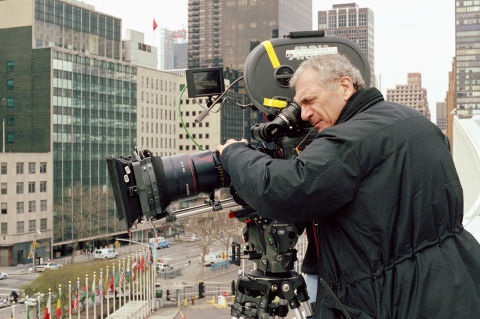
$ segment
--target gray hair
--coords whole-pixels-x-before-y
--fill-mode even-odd
[[[318,75],[318,79],[319,83],[331,83],[340,78],[347,76],[351,78],[355,89],[358,90],[365,88],[366,86],[365,82],[359,70],[351,64],[347,57],[341,54],[331,54],[327,55],[322,55],[314,57],[301,63],[290,80],[289,84],[291,88],[294,88],[297,80],[306,70],[311,69],[315,70]]]

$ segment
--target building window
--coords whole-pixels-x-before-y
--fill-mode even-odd
[[[7,183],[1,183],[1,194],[3,195],[7,194]]]
[[[41,181],[40,184],[40,192],[46,192],[47,190],[47,181]]]
[[[42,218],[40,221],[40,230],[46,230],[47,228],[47,218]]]
[[[16,185],[16,193],[19,194],[23,194],[24,192],[24,183],[22,182],[17,182]]]
[[[1,165],[1,173],[2,175],[6,175],[7,173],[7,164],[6,162],[2,162]]]
[[[46,173],[47,169],[47,163],[45,162],[40,162],[40,167],[39,169],[40,173]]]
[[[29,220],[29,231],[35,231],[36,229],[36,220]]]
[[[18,223],[17,221],[17,233],[20,234],[24,233],[24,223],[23,221],[19,221]]]
[[[7,133],[7,143],[13,143],[14,141],[14,134],[12,133]]]
[[[360,13],[359,16],[359,26],[366,26],[367,24],[367,14],[365,13]]]
[[[36,165],[35,164],[37,163],[33,162],[29,162],[28,167],[29,174],[35,174],[35,167]]]
[[[346,25],[346,16],[345,14],[341,14],[340,16],[339,14],[339,27],[345,27]]]
[[[40,211],[47,211],[47,200],[40,200]]]
[[[29,213],[33,213],[36,212],[36,201],[29,201],[28,209]]]
[[[28,192],[31,193],[35,193],[35,182],[29,182],[28,185]]]
[[[8,233],[7,231],[8,227],[7,229],[8,226],[7,225],[9,224],[5,223],[1,223],[1,233],[2,235],[6,235]]]
[[[335,28],[337,27],[336,22],[336,17],[337,16],[333,15],[328,17],[329,23],[329,28]]]
[[[17,162],[16,165],[16,173],[19,174],[23,174],[24,172],[24,163],[22,162]]]
[[[14,71],[14,62],[10,61],[8,61],[7,64],[7,72],[11,72]]]
[[[8,79],[7,82],[7,89],[9,90],[13,90],[14,88],[14,80],[12,79]]]
[[[14,107],[14,98],[12,97],[8,97],[7,100],[7,107]]]
[[[12,115],[7,115],[7,125],[13,125],[15,121],[14,118],[14,116]]]
[[[7,214],[7,203],[1,203],[1,214]]]
[[[17,214],[23,214],[24,212],[24,202],[17,202],[16,205],[16,210]]]
[[[352,13],[354,14],[349,14],[349,27],[355,27],[356,25],[356,13]]]

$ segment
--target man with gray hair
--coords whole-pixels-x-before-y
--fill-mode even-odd
[[[306,224],[309,243],[302,270],[307,276],[307,287],[315,302],[315,318],[345,318],[346,311],[351,318],[411,319],[416,318],[478,318],[480,311],[480,244],[462,227],[463,207],[463,193],[449,149],[448,141],[439,129],[420,113],[403,105],[387,102],[376,88],[366,88],[360,72],[341,54],[314,57],[302,63],[295,73],[290,82],[296,93],[294,98],[301,107],[301,118],[309,123],[319,134],[295,159],[276,159],[248,147],[245,141],[228,140],[224,145],[217,146],[223,166],[231,178],[232,184],[239,196],[262,216],[287,222]],[[336,302],[318,282],[322,277],[341,302]]]

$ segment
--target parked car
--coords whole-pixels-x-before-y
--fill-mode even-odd
[[[0,272],[0,280],[5,279],[7,279],[8,275],[7,273]]]
[[[190,234],[185,237],[185,241],[191,242],[196,241],[201,239],[199,235],[194,234]]]
[[[149,239],[149,243],[152,247],[153,246],[155,245],[157,249],[161,249],[170,247],[171,243],[161,236],[158,237]]]
[[[160,263],[157,263],[157,272],[167,272],[173,270],[173,266],[170,265],[162,262],[158,262]]]
[[[118,254],[116,250],[111,248],[104,248],[102,249],[98,249],[94,251],[94,259],[112,259],[118,257]]]
[[[52,262],[53,263],[41,264],[36,267],[36,269],[37,271],[42,272],[46,270],[54,270],[59,269],[63,267],[61,264],[54,263]]]

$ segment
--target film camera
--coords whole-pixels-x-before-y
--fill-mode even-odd
[[[297,257],[295,247],[299,234],[304,230],[300,226],[266,218],[246,205],[232,188],[232,199],[213,201],[213,191],[230,186],[230,178],[223,168],[217,152],[208,151],[161,157],[154,156],[147,150],[136,150],[129,156],[111,157],[106,160],[113,189],[116,205],[120,218],[125,219],[128,229],[138,220],[145,217],[155,220],[164,218],[171,219],[234,206],[240,208],[233,211],[234,217],[245,223],[244,236],[248,248],[242,253],[256,264],[256,270],[239,278],[236,289],[236,298],[231,311],[232,317],[265,318],[272,316],[286,316],[289,306],[300,319],[303,315],[299,309],[302,303],[307,317],[311,315],[305,283],[302,276],[292,271]],[[273,144],[272,148],[261,147],[256,150],[278,157],[289,158],[296,156],[301,149],[300,145],[308,144],[315,136],[308,124],[300,120],[300,106],[292,100],[295,92],[289,86],[289,79],[303,60],[318,55],[341,53],[347,56],[363,75],[368,84],[370,73],[367,59],[358,47],[347,39],[335,37],[325,37],[323,31],[291,32],[287,37],[263,42],[251,51],[246,60],[243,78],[246,92],[253,108],[266,115],[267,122],[255,124],[251,129],[252,139]],[[196,120],[201,121],[211,109],[240,78],[225,90],[222,68],[187,70],[187,84],[189,97],[205,96],[209,98],[208,108]],[[169,205],[174,201],[196,196],[202,193],[212,194],[211,200],[206,207],[195,207],[189,210],[172,211]],[[233,262],[239,265],[240,248],[238,244],[233,244]],[[281,302],[273,302],[277,296]]]

